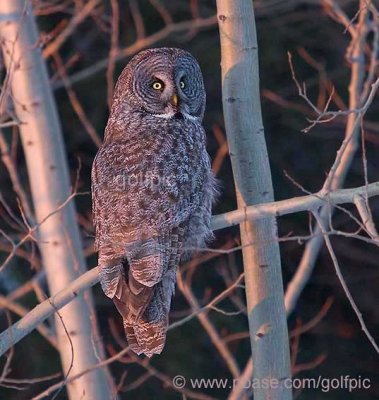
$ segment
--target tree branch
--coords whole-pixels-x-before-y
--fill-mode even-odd
[[[243,222],[263,219],[269,216],[280,216],[299,212],[316,210],[326,203],[334,205],[349,203],[354,203],[356,199],[363,195],[367,198],[379,196],[379,181],[366,186],[349,189],[343,189],[332,192],[323,196],[317,193],[311,195],[298,197],[280,201],[249,206],[241,210],[232,211],[221,215],[217,215],[212,218],[212,230],[218,230],[237,225]],[[56,309],[58,310],[73,300],[81,293],[85,290],[95,285],[98,281],[97,266],[82,275],[71,283],[63,290],[51,297],[34,308],[25,316],[0,334],[0,356],[4,354],[7,350],[18,342],[54,313]]]
[[[334,191],[342,187],[348,172],[359,147],[359,138],[361,122],[365,113],[378,89],[379,79],[371,86],[370,94],[367,99],[363,99],[364,104],[362,104],[361,94],[363,89],[365,69],[365,58],[364,54],[368,31],[367,27],[368,15],[368,10],[364,0],[360,0],[360,7],[359,20],[357,24],[353,26],[353,20],[346,24],[346,19],[333,0],[328,1],[329,5],[333,7],[333,11],[338,14],[345,27],[350,31],[352,37],[350,46],[347,51],[347,56],[351,64],[351,76],[349,88],[349,110],[356,110],[357,112],[349,113],[347,117],[347,122],[345,130],[345,137],[337,153],[336,158],[326,179],[322,190],[325,192]],[[320,226],[317,223],[314,227],[314,236],[308,241],[296,272],[287,287],[285,298],[286,309],[289,314],[293,311],[301,293],[307,283],[316,263],[319,252],[323,243]],[[320,218],[326,222],[330,219],[334,209],[326,205],[319,213]]]

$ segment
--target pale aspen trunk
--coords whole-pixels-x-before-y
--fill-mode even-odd
[[[237,196],[238,207],[242,209],[249,205],[273,201],[273,190],[260,106],[258,59],[258,53],[253,3],[245,0],[217,0],[218,23],[220,31],[222,62],[222,83],[224,115]],[[275,384],[267,388],[262,387],[254,389],[254,400],[269,399],[287,400],[292,398],[291,391],[284,386],[283,379],[291,377],[288,335],[283,296],[283,287],[279,246],[277,239],[276,219],[272,217],[249,223],[241,223],[241,236],[245,274],[247,302],[254,371],[254,378],[260,379],[267,378],[279,383],[277,389]]]
[[[85,271],[85,265],[73,201],[69,202],[61,211],[54,213],[57,209],[70,195],[70,184],[60,124],[53,96],[51,91],[46,67],[39,48],[37,27],[28,1],[20,0],[0,0],[0,32],[2,48],[17,116],[21,122],[20,132],[27,165],[36,221],[40,222],[50,215],[38,230],[38,242],[47,276],[49,288],[52,295],[60,291]],[[101,346],[96,337],[96,322],[90,292],[85,299],[80,295],[73,301],[59,311],[71,340],[71,344],[60,318],[56,317],[56,328],[58,345],[65,375],[73,364],[69,375],[75,375],[99,362],[97,354],[104,354]],[[109,381],[106,370],[98,369],[83,376],[68,385],[69,399],[76,400],[81,399],[102,400],[111,398]]]

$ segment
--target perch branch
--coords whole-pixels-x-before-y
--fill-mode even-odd
[[[275,202],[260,204],[233,211],[212,217],[212,229],[217,230],[240,224],[241,222],[267,218],[267,216],[280,216],[298,212],[316,210],[326,203],[334,205],[349,203],[353,203],[364,195],[367,198],[379,196],[379,181],[365,186],[349,189],[343,189],[328,193],[322,196],[318,193]],[[71,283],[64,289],[55,295],[38,305],[22,318],[6,330],[0,334],[0,356],[4,354],[7,350],[18,342],[53,314],[56,309],[60,309],[73,300],[81,293],[85,290],[95,285],[99,281],[96,267],[82,275]]]

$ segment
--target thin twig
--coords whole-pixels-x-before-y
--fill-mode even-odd
[[[212,224],[214,230],[236,225],[247,220],[253,220],[256,218],[264,218],[268,215],[283,215],[306,210],[314,210],[318,208],[326,202],[330,204],[352,203],[358,194],[366,194],[370,197],[379,195],[379,182],[359,188],[349,189],[342,189],[328,194],[328,197],[324,198],[317,195],[304,196],[277,202],[269,203],[246,207],[246,210],[239,210],[213,217]],[[0,356],[12,346],[24,337],[43,321],[54,313],[54,308],[52,308],[50,302],[47,300],[34,308],[24,317],[9,328],[0,334]],[[59,309],[70,302],[79,294],[97,283],[98,279],[97,268],[94,268],[79,277],[63,290],[58,293],[50,299],[58,310]],[[350,234],[333,230],[332,234],[338,234],[363,240],[369,243],[373,242],[371,238],[360,237],[355,234]],[[300,238],[296,238],[293,240],[300,240]],[[278,238],[273,238],[273,240],[278,240]]]
[[[119,51],[115,58],[116,62],[131,56],[143,49],[152,46],[156,43],[161,41],[171,35],[187,31],[193,27],[197,27],[199,29],[203,29],[215,27],[217,20],[216,16],[211,16],[211,17],[194,20],[188,20],[170,24],[165,26],[165,27],[151,35],[145,37],[145,38],[138,40],[131,45],[124,48]],[[70,82],[72,85],[90,77],[106,68],[108,64],[108,57],[70,76]],[[64,86],[62,82],[58,82],[53,85],[53,89],[58,89]]]
[[[326,246],[328,250],[334,266],[337,276],[346,295],[361,325],[361,327],[366,336],[378,354],[379,354],[379,347],[372,336],[368,329],[362,316],[362,314],[354,300],[343,276],[339,264],[338,260],[335,253],[329,237],[327,233],[324,225],[324,221],[320,217],[315,211],[314,216],[318,223],[322,232]]]
[[[43,51],[43,56],[46,58],[50,57],[52,54],[57,53],[60,48],[64,43],[72,34],[77,27],[92,13],[95,8],[99,3],[99,0],[89,0],[80,11],[74,15],[70,22],[67,26]]]

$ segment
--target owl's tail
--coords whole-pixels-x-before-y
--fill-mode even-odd
[[[154,324],[147,322],[140,322],[136,325],[133,326],[124,320],[124,326],[127,339],[130,349],[138,355],[143,354],[150,358],[154,354],[160,354],[164,348],[167,328],[167,323]]]
[[[123,318],[124,327],[129,346],[137,354],[144,354],[150,357],[154,354],[160,354],[164,348],[166,336],[170,306],[175,284],[175,272],[176,268],[167,271],[162,280],[152,287],[146,286],[136,281],[130,274],[126,280],[122,264],[110,268],[103,269],[100,274],[100,281],[106,295],[112,299]]]
[[[129,258],[130,262],[125,259],[116,265],[104,267],[100,267],[99,274],[101,285],[105,294],[113,300],[122,317],[129,346],[136,354],[146,354],[149,358],[154,354],[160,354],[164,348],[168,324],[171,301],[174,292],[176,276],[176,270],[180,256],[180,245],[179,236],[170,232],[170,240],[164,236],[159,238],[162,243],[154,243],[147,241],[142,244],[138,253]]]
[[[144,354],[149,357],[155,354],[160,354],[164,348],[169,319],[169,311],[175,283],[175,269],[167,271],[161,282],[157,283],[153,288],[151,299],[142,315],[133,322],[129,319],[124,319],[124,324],[126,336],[131,349],[138,354]]]

